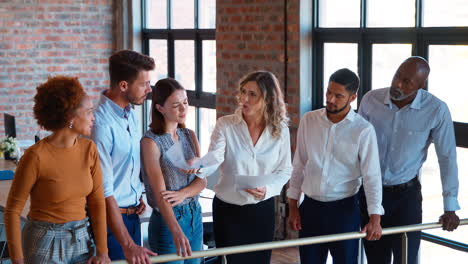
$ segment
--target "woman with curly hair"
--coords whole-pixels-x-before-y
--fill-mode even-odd
[[[240,81],[238,98],[239,106],[234,114],[219,118],[211,137],[211,141],[209,149],[216,157],[218,165],[205,168],[204,176],[209,176],[219,165],[221,173],[217,184],[214,188],[216,195],[213,202],[213,216],[216,247],[222,247],[272,241],[274,234],[275,219],[274,208],[274,197],[280,194],[283,186],[288,180],[292,171],[289,130],[287,124],[288,120],[283,95],[277,79],[272,73],[264,71],[258,71],[249,74]],[[271,250],[232,255],[226,256],[229,264],[265,264],[270,263]],[[265,185],[250,189],[238,190],[235,183],[235,178],[243,176],[271,177],[271,182]]]
[[[77,78],[64,76],[55,76],[37,87],[37,93],[34,98],[34,116],[41,127],[52,132],[52,134],[28,148],[19,162],[8,197],[5,213],[5,220],[10,257],[13,263],[110,263],[107,252],[105,201],[104,200],[101,171],[96,146],[91,140],[80,137],[90,135],[94,120],[93,105]],[[27,222],[22,232],[20,228],[20,214],[29,196],[31,203]],[[94,257],[94,244],[87,227],[86,206],[90,216],[97,252]]]

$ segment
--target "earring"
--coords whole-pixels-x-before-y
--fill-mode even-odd
[[[70,122],[69,128],[71,128],[69,129],[73,128],[73,122]]]

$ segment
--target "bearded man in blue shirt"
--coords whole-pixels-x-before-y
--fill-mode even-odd
[[[426,159],[429,145],[434,143],[439,163],[443,190],[444,212],[440,218],[444,230],[453,231],[459,224],[459,219],[455,212],[460,209],[457,198],[458,194],[458,173],[456,157],[456,145],[453,124],[449,110],[446,104],[442,101],[423,89],[426,83],[430,70],[429,65],[425,59],[420,57],[410,57],[401,64],[395,74],[390,88],[379,89],[368,92],[363,98],[360,105],[359,113],[374,126],[377,136],[383,187],[383,205],[385,213],[381,220],[382,228],[422,223],[422,197],[420,180],[420,170]],[[379,241],[364,241],[368,264],[390,263],[393,254],[394,263],[401,263],[402,256],[401,247],[401,234],[383,236]],[[408,263],[412,264],[417,263],[421,232],[410,232],[408,236]],[[362,220],[364,225],[366,219],[365,199],[361,199]]]

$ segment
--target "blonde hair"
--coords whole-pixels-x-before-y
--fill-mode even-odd
[[[264,106],[263,116],[267,126],[271,126],[271,132],[274,138],[280,137],[282,128],[288,125],[289,119],[287,115],[286,105],[284,101],[284,96],[278,80],[273,73],[266,71],[256,71],[244,76],[239,83],[239,91],[247,82],[255,81],[262,95]]]

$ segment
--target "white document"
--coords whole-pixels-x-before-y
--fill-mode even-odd
[[[192,169],[188,164],[185,158],[183,151],[182,144],[178,141],[177,141],[167,150],[166,154],[168,158],[175,167],[185,170],[189,170]]]
[[[167,150],[166,154],[175,167],[185,170],[204,168],[215,165],[217,164],[217,160],[213,152],[209,152],[205,155],[197,160],[190,166],[185,159],[183,152],[182,144],[180,142],[176,142]]]
[[[238,191],[247,189],[251,189],[261,187],[263,187],[272,182],[273,182],[275,175],[266,175],[252,176],[236,175],[235,178],[236,188]]]

